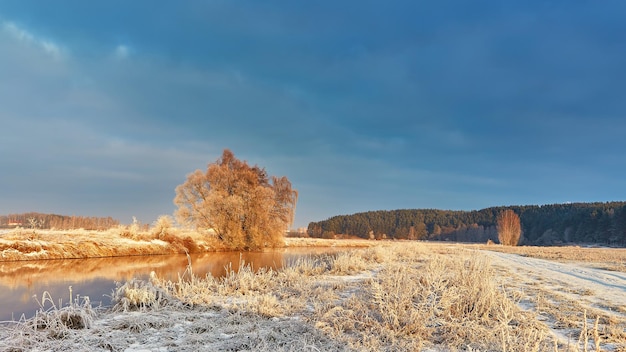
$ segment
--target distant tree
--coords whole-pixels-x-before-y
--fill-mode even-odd
[[[410,238],[410,232],[411,228],[401,227],[399,228],[395,228],[395,232],[393,238],[396,239],[413,239],[415,238]]]
[[[268,176],[265,170],[256,166],[249,166],[246,161],[239,161],[230,150],[225,149],[220,159],[209,165],[206,172],[198,170],[188,175],[186,182],[177,187],[174,202],[178,207],[175,215],[180,223],[192,225],[197,228],[212,229],[220,240],[229,248],[251,250],[260,248],[277,246],[283,242],[284,233],[292,223],[298,194],[292,187],[290,181],[285,177]]]
[[[322,233],[322,238],[327,239],[334,239],[335,237],[335,233],[332,231],[324,231],[323,235]]]
[[[433,226],[432,237],[435,238],[436,238],[441,235],[442,231],[441,226],[437,224],[434,224]]]
[[[614,227],[613,236],[611,239],[611,244],[617,244],[626,245],[626,205],[617,211],[614,221]]]
[[[318,238],[322,237],[322,235],[323,231],[321,226],[319,225],[314,223],[310,223],[307,229],[307,232],[310,237]]]
[[[501,244],[506,245],[513,246],[517,246],[520,240],[521,232],[520,217],[512,210],[508,209],[501,212],[498,216],[497,221],[498,237]]]
[[[419,222],[413,227],[415,235],[415,239],[419,240],[423,239],[427,237],[427,230],[426,226],[423,222]]]
[[[39,225],[43,223],[41,220],[34,217],[32,217],[27,219],[30,227],[31,229],[35,229],[41,226]]]

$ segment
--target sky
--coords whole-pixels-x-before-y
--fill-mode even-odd
[[[622,0],[430,1],[408,0],[279,1],[213,0],[164,1],[4,0],[0,2],[0,214],[35,212],[88,216],[110,216],[129,224],[134,216],[144,224],[174,212],[175,187],[185,181],[186,175],[217,160],[226,147],[238,158],[266,168],[269,175],[286,176],[300,193],[294,228],[337,215],[373,210],[420,208],[475,210],[495,206],[626,200],[626,68],[626,3]]]

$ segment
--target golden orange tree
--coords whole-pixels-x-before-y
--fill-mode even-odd
[[[286,177],[268,176],[265,170],[257,166],[249,166],[246,161],[238,160],[230,150],[225,149],[220,159],[209,165],[206,172],[198,170],[188,175],[186,181],[177,187],[174,203],[179,207],[175,213],[177,220],[181,223],[205,229],[212,229],[220,240],[229,248],[251,250],[267,247],[274,247],[283,243],[284,233],[293,221],[298,194]]]
[[[508,209],[499,213],[497,220],[497,224],[498,238],[500,243],[504,245],[517,246],[520,240],[521,234],[521,230],[520,217],[512,210]]]

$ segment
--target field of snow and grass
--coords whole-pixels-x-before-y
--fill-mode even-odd
[[[224,278],[200,277],[193,274],[193,264],[180,279],[172,281],[154,276],[148,281],[130,281],[120,286],[114,294],[115,308],[92,309],[76,291],[69,307],[58,307],[40,312],[32,319],[3,324],[0,328],[0,350],[15,351],[39,350],[118,351],[191,351],[200,350],[309,351],[446,351],[450,350],[483,351],[583,351],[587,350],[626,351],[626,276],[623,272],[600,269],[608,256],[618,267],[626,262],[624,252],[586,256],[583,249],[580,262],[567,257],[559,261],[534,258],[528,253],[522,255],[503,252],[500,246],[488,247],[437,243],[393,242],[376,242],[372,248],[346,250],[336,255],[301,259],[278,270],[253,271],[247,266],[232,269]],[[61,297],[48,297],[42,298],[57,302]]]

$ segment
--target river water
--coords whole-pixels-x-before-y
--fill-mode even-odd
[[[40,307],[44,293],[49,294],[57,307],[68,304],[70,296],[70,285],[73,298],[88,296],[93,305],[111,306],[111,294],[116,286],[116,282],[124,282],[134,278],[147,279],[153,270],[161,278],[178,280],[179,275],[183,274],[188,264],[187,255],[166,255],[164,256],[141,256],[129,257],[7,262],[0,262],[0,322],[32,317]],[[292,248],[288,249],[260,252],[225,252],[194,254],[190,255],[194,274],[204,277],[208,273],[216,277],[224,275],[226,266],[231,265],[236,270],[242,261],[251,265],[256,269],[263,267],[277,269],[301,256],[319,255],[336,251],[329,248]],[[43,310],[52,307],[52,303],[46,301]]]

